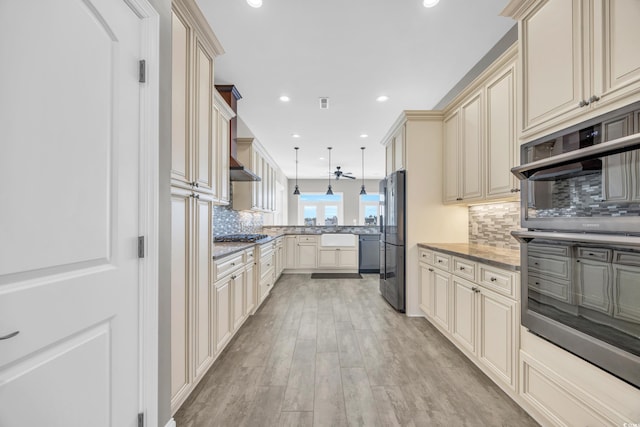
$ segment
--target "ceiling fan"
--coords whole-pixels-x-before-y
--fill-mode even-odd
[[[342,171],[340,166],[337,166],[335,171],[332,173],[335,175],[336,179],[337,180],[341,178],[341,177],[346,178],[352,179],[356,179],[356,177],[352,176],[351,172],[344,172]]]

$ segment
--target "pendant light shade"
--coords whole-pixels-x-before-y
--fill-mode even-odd
[[[362,182],[361,189],[359,194],[361,195],[365,195],[367,194],[365,189],[364,178],[364,151],[366,147],[361,147],[362,157]]]
[[[295,163],[296,167],[296,179],[295,188],[293,194],[294,195],[300,195],[300,193],[298,183],[298,153],[299,147],[294,147],[296,155],[296,159]]]
[[[332,195],[334,194],[332,190],[331,181],[331,153],[332,147],[327,147],[327,148],[329,151],[329,169],[328,188],[326,194],[327,195]]]

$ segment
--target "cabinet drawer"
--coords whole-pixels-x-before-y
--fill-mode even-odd
[[[539,254],[551,256],[561,256],[568,257],[570,249],[568,246],[555,245],[551,245],[534,243],[529,243],[527,249],[529,254]]]
[[[569,258],[547,258],[529,255],[528,258],[528,268],[530,272],[536,272],[542,275],[554,277],[558,279],[569,280],[570,278],[570,265]]]
[[[480,265],[479,284],[501,294],[515,298],[517,297],[517,290],[518,282],[516,279],[516,274],[503,270],[484,265]]]
[[[614,251],[614,256],[613,263],[618,264],[630,265],[635,266],[640,266],[640,253],[627,252],[623,251],[618,251]]]
[[[467,279],[471,281],[475,281],[477,268],[476,263],[462,258],[453,257],[453,273],[459,276]]]
[[[248,250],[247,249],[244,253],[245,255],[244,262],[245,260],[245,264],[253,264],[255,261],[255,249],[253,248]]]
[[[450,271],[451,260],[451,256],[436,252],[434,254],[434,261],[433,265],[444,270],[449,271]]]
[[[555,300],[566,303],[571,303],[572,299],[572,295],[570,291],[570,282],[561,280],[555,280],[551,278],[542,276],[540,277],[529,275],[528,278],[528,288],[541,294],[552,298]],[[551,301],[547,299],[544,303],[551,304]],[[529,298],[534,298],[529,292]]]
[[[313,244],[317,243],[317,236],[313,236],[301,235],[299,236],[298,237],[298,242],[301,243],[313,243]]]
[[[419,261],[427,263],[433,265],[434,261],[434,253],[431,251],[427,249],[421,248],[419,248]]]
[[[269,272],[273,272],[273,257],[274,256],[270,255],[269,256],[265,256],[260,258],[260,266],[261,282]]]
[[[244,266],[243,258],[245,253],[240,253],[214,261],[214,276],[213,280],[216,281],[241,268]]]
[[[578,247],[578,258],[589,259],[604,262],[610,262],[612,254],[611,250],[599,248]]]

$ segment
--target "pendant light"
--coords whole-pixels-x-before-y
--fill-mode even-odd
[[[365,189],[364,178],[364,151],[366,147],[360,147],[362,151],[362,182],[361,189],[359,194],[361,195],[365,195],[367,194]]]
[[[327,147],[327,148],[329,151],[329,169],[328,188],[326,194],[327,195],[332,195],[334,194],[332,190],[331,181],[331,153],[332,147]]]
[[[300,195],[300,193],[298,183],[298,153],[299,147],[294,147],[296,155],[295,168],[296,166],[296,175],[295,188],[293,194],[294,195]]]

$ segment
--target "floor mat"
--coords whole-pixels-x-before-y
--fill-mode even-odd
[[[311,279],[362,279],[361,274],[357,273],[312,273]]]

